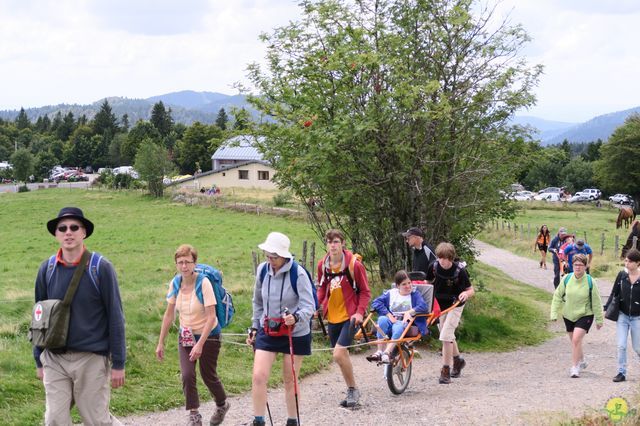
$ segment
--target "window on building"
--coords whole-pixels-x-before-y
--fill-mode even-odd
[[[258,180],[269,180],[269,171],[258,171]]]
[[[247,170],[239,170],[238,173],[239,173],[238,178],[241,180],[248,180],[249,178],[249,171]]]

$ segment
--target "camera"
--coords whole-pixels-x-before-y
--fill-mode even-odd
[[[272,319],[268,319],[268,328],[273,331],[277,332],[280,328],[283,323],[280,321]]]

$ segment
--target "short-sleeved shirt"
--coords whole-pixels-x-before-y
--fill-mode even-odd
[[[468,274],[465,268],[460,267],[455,261],[450,269],[444,269],[437,261],[428,269],[427,276],[427,281],[431,282],[434,286],[434,295],[438,302],[441,309],[447,309],[452,305],[460,294],[471,286]],[[455,277],[456,273],[456,269],[458,269],[457,277]],[[459,306],[465,305],[462,301]]]
[[[208,278],[204,277],[202,281],[202,292],[204,304],[200,302],[196,294],[195,289],[188,293],[184,293],[181,289],[177,294],[167,298],[167,302],[172,305],[176,305],[176,308],[179,313],[179,321],[181,327],[189,327],[194,334],[200,334],[206,322],[205,306],[216,306],[216,300],[212,285]]]
[[[327,320],[329,323],[338,324],[349,320],[348,312],[346,308],[344,296],[341,283],[343,279],[348,279],[343,275],[336,275],[331,280],[329,284],[329,295],[327,315]],[[342,269],[341,265],[335,268],[332,267],[332,273],[339,273]]]
[[[391,289],[389,295],[389,311],[392,312],[394,316],[399,316],[412,309],[411,300],[411,294],[405,295],[401,295],[398,289]]]

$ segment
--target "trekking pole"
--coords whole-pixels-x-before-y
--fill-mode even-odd
[[[322,311],[321,308],[318,312],[317,318],[322,330],[323,334],[323,336],[327,336],[327,333],[325,325],[322,318]]]
[[[292,340],[292,326],[287,326],[289,329],[288,338],[289,336],[289,342],[291,362],[291,366],[294,385],[294,393],[296,409],[297,421],[298,426],[302,425],[301,424],[300,419],[299,408],[298,393],[297,380],[295,370],[293,345]],[[290,314],[289,310],[285,306],[284,310],[285,316]]]
[[[251,345],[254,353],[254,358],[255,356],[255,333],[254,335],[251,328],[247,328],[249,329],[247,330],[250,336],[253,336],[253,341]],[[273,426],[273,422],[269,404],[267,399],[266,404],[266,408],[269,416],[270,424],[272,426]]]

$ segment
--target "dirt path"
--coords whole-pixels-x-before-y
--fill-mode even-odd
[[[354,368],[363,395],[361,408],[354,410],[339,408],[338,401],[342,399],[345,387],[338,369],[334,364],[328,371],[303,379],[301,385],[302,391],[300,413],[304,425],[420,425],[424,424],[439,425],[463,424],[468,425],[546,425],[559,413],[569,416],[578,416],[589,411],[602,411],[610,398],[621,396],[631,402],[640,381],[640,370],[636,357],[629,354],[628,381],[614,384],[611,379],[616,373],[615,324],[605,320],[605,325],[600,331],[593,328],[585,340],[586,361],[590,364],[578,380],[569,378],[570,350],[561,322],[552,325],[552,330],[558,332],[558,337],[538,346],[525,348],[507,353],[466,353],[467,366],[463,372],[463,376],[449,385],[438,385],[440,358],[437,353],[423,351],[415,363],[409,388],[402,396],[392,396],[382,376],[382,369],[367,362],[362,355],[353,356]],[[537,261],[523,258],[481,242],[476,242],[480,261],[498,268],[519,281],[552,291],[553,271],[539,269]],[[125,425],[184,425],[186,418],[184,409],[166,411],[121,419]],[[252,419],[250,393],[229,398],[232,405],[224,425],[248,425]],[[274,424],[284,424],[286,418],[282,389],[276,389],[269,392]],[[602,296],[609,295],[611,283],[598,280]],[[214,409],[211,402],[200,407],[204,417],[208,418]]]

